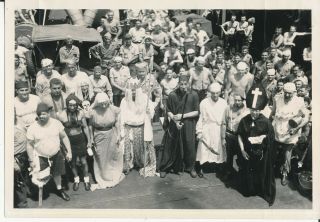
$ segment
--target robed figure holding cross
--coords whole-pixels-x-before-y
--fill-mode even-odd
[[[242,155],[243,161],[241,161],[243,165],[240,172],[241,178],[241,186],[244,196],[254,196],[256,195],[260,196],[268,202],[270,207],[274,203],[276,190],[273,166],[274,156],[274,131],[271,123],[260,111],[264,109],[268,101],[264,88],[260,85],[253,85],[246,95],[246,105],[250,110],[250,114],[241,119],[238,128],[238,140]]]

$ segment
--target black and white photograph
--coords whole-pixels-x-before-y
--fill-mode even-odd
[[[6,113],[14,122],[11,144],[15,147],[8,147],[13,168],[5,168],[11,171],[10,192],[13,210],[25,209],[44,210],[74,209],[80,212],[88,209],[175,210],[314,210],[312,135],[312,101],[312,56],[313,30],[312,9],[247,9],[243,4],[243,9],[185,8],[106,9],[38,8],[14,8],[14,34],[8,44],[12,44],[15,76],[8,84],[14,85],[12,92],[6,92],[6,98],[12,101],[13,113]]]

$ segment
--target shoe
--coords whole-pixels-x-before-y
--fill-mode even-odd
[[[197,176],[197,174],[195,170],[194,169],[190,171],[190,174],[192,178],[196,178]]]
[[[284,186],[286,186],[288,183],[288,179],[287,175],[283,175],[281,180],[281,184]]]
[[[58,196],[60,196],[63,200],[68,201],[70,200],[70,198],[68,194],[63,191],[65,190],[60,189],[62,190],[58,190]]]
[[[125,170],[122,172],[126,175],[128,175],[130,171],[129,170]]]
[[[90,190],[91,186],[92,185],[88,182],[84,182],[85,190],[88,191]]]
[[[167,174],[166,172],[160,172],[160,178],[165,178]]]
[[[204,176],[203,171],[201,169],[198,173],[199,178],[203,178]]]
[[[73,190],[76,191],[79,189],[79,183],[74,182],[76,183],[73,184]]]

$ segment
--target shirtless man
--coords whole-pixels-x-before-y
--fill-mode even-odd
[[[173,90],[175,90],[178,85],[178,80],[177,78],[173,78],[173,70],[172,68],[168,68],[166,72],[165,78],[160,82],[160,85],[162,89],[163,94],[162,95],[162,101],[161,108],[167,107],[166,106],[166,102],[169,95]]]
[[[270,45],[272,48],[276,48],[277,49],[277,53],[280,55],[282,54],[281,52],[283,48],[284,40],[284,38],[282,34],[282,28],[280,27],[276,27],[275,29],[275,33],[272,38]]]
[[[225,75],[224,86],[226,86],[230,80],[229,81],[230,77],[230,76],[234,76],[237,72],[237,70],[235,66],[234,67],[232,59],[231,57],[227,57],[225,60]]]
[[[234,172],[233,165],[233,158],[236,154],[237,156],[237,163],[240,168],[241,166],[240,160],[241,161],[240,155],[241,155],[237,137],[237,130],[241,119],[249,113],[249,111],[246,107],[244,103],[244,99],[239,95],[238,94],[234,94],[233,96],[234,104],[228,106],[226,113],[226,138],[227,164],[227,168],[226,179],[230,179],[231,174]]]
[[[229,98],[230,94],[234,94],[234,93],[238,94],[244,98],[246,94],[252,85],[254,77],[251,73],[248,72],[248,65],[244,62],[240,62],[237,64],[237,68],[238,72],[236,74],[229,76],[229,80],[226,86],[225,94],[225,98],[226,100]]]
[[[205,59],[202,57],[198,57],[195,64],[195,67],[191,68],[189,71],[190,76],[189,80],[189,84],[192,90],[196,91],[197,92],[199,97],[199,101],[202,101],[207,95],[207,89],[210,84],[214,82],[214,79],[211,72],[208,68],[204,67],[205,63]]]

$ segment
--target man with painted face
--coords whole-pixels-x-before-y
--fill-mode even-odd
[[[36,117],[37,117],[36,113],[37,105],[41,102],[39,97],[30,93],[29,86],[28,82],[24,81],[17,81],[15,85],[17,95],[14,100],[14,108],[15,106],[17,120],[21,123],[23,127],[29,127],[32,123],[36,121]]]
[[[33,183],[38,184],[39,182],[36,177],[39,172],[47,172],[46,169],[51,169],[47,176],[53,176],[57,189],[57,195],[66,201],[70,201],[70,197],[62,190],[61,181],[61,175],[65,175],[65,167],[64,158],[60,150],[60,146],[61,142],[62,142],[66,149],[66,160],[69,161],[72,159],[71,149],[69,140],[60,121],[57,120],[50,117],[49,108],[47,104],[43,103],[39,103],[36,110],[38,120],[35,122],[28,128],[27,135],[28,142],[27,147],[27,151],[31,168],[32,168],[32,174],[34,178],[32,179]]]
[[[36,90],[36,94],[41,98],[50,94],[50,80],[54,78],[60,79],[61,77],[60,73],[53,69],[53,61],[49,59],[42,59],[41,64],[42,68],[41,71],[38,72],[36,79],[36,84],[35,86]]]
[[[225,138],[226,130],[225,114],[226,116],[227,103],[224,99],[220,98],[221,90],[221,85],[216,82],[210,85],[208,89],[210,96],[204,99],[200,104],[200,116],[196,126],[196,133],[199,140],[196,159],[200,164],[200,169],[205,162],[218,164],[219,173],[221,173],[223,164],[226,160],[226,142]],[[201,168],[199,173],[199,177],[203,177],[203,173]]]
[[[159,164],[160,177],[164,178],[168,172],[172,172],[177,173],[185,171],[189,173],[194,178],[198,176],[195,170],[196,152],[196,135],[195,133],[197,118],[199,114],[199,101],[198,94],[194,91],[188,91],[189,86],[188,77],[186,76],[180,76],[178,88],[169,94],[167,105],[168,118],[170,119],[168,127],[164,135],[162,142],[164,146],[162,154],[159,158],[160,163]]]
[[[264,109],[268,101],[264,88],[260,85],[254,85],[248,90],[246,98],[246,106],[250,109],[250,113],[241,119],[237,131],[239,144],[243,160],[242,161],[242,167],[239,172],[241,181],[240,181],[243,194],[246,196],[259,196],[266,200],[269,204],[269,206],[273,205],[275,198],[276,189],[273,166],[274,160],[274,131],[271,123],[260,111]]]
[[[284,84],[283,93],[275,97],[271,114],[271,118],[273,118],[273,125],[275,132],[275,144],[279,153],[280,162],[281,166],[280,168],[280,172],[282,176],[281,184],[284,186],[288,184],[288,175],[290,171],[291,167],[291,158],[292,150],[301,135],[301,128],[307,124],[309,118],[309,114],[305,107],[303,98],[296,96],[296,86],[292,83],[288,83]]]

